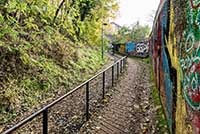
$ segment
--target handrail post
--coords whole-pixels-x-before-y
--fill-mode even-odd
[[[89,82],[87,82],[86,85],[86,120],[89,121]]]
[[[112,67],[112,88],[114,85],[114,64]]]
[[[48,109],[45,109],[43,112],[43,134],[48,134]]]
[[[119,77],[119,61],[117,64],[117,80]]]
[[[103,99],[105,99],[105,70],[103,73],[103,88],[102,86],[103,92]]]
[[[123,60],[123,69],[125,69],[126,60],[126,56]]]
[[[120,71],[122,74],[123,70],[123,58],[120,62],[121,68],[120,66]]]

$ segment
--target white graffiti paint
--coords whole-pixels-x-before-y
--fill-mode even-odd
[[[198,12],[195,22],[199,29],[200,29],[200,9],[198,9]]]
[[[194,44],[194,37],[193,33],[190,33],[187,37],[187,39],[185,45],[185,50],[187,53],[193,48]]]
[[[187,37],[186,42],[183,49],[183,53],[181,50],[181,54],[180,63],[183,73],[183,75],[182,82],[184,91],[184,95],[188,103],[192,108],[194,110],[200,110],[200,105],[196,106],[192,103],[195,102],[197,103],[200,93],[199,76],[199,71],[197,71],[199,63],[200,63],[200,58],[199,54],[200,50],[200,42],[198,42],[198,48],[196,45],[197,45],[197,41],[196,44],[195,46],[194,36],[191,32]]]
[[[196,47],[194,51],[193,49],[194,53],[195,54],[189,53],[194,47],[194,41],[190,42],[189,40],[190,36],[193,41],[194,39],[194,35],[193,37],[191,33],[190,35],[188,35],[187,39],[187,43],[185,45],[185,51],[186,52],[181,52],[181,55],[185,55],[183,54],[186,53],[187,54],[185,58],[181,58],[180,60],[180,64],[183,70],[186,70],[191,67],[194,62],[200,62],[200,56],[199,58],[198,53],[200,50],[200,41],[197,48]],[[189,41],[190,43],[188,46]]]
[[[194,90],[198,89],[198,78],[196,74],[198,73],[196,72],[195,71],[195,66],[197,66],[193,63],[198,62],[199,64],[200,60],[200,57],[198,57],[198,53],[200,50],[200,42],[198,46],[198,47],[194,52],[194,54],[189,54],[188,51],[189,52],[187,48],[185,48],[185,49],[187,53],[187,56],[184,58],[180,59],[180,64],[182,68],[182,70],[186,73],[183,79],[184,89],[187,89],[189,86],[194,85],[192,89]],[[193,74],[194,76],[191,75]],[[185,47],[187,47],[186,45]]]
[[[149,47],[148,43],[140,43],[136,44],[136,52],[139,53],[148,53],[149,51]]]

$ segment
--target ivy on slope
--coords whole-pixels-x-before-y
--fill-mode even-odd
[[[7,123],[21,112],[25,112],[39,104],[45,98],[49,98],[54,97],[55,93],[64,92],[74,84],[83,80],[83,76],[89,77],[89,75],[99,68],[104,63],[101,62],[101,54],[99,50],[101,33],[101,26],[103,21],[106,21],[116,16],[114,14],[118,7],[116,0],[100,0],[102,1],[92,0],[1,0],[0,3],[0,124],[4,124]]]

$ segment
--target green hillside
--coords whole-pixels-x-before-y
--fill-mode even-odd
[[[8,122],[22,112],[30,111],[33,107],[37,107],[39,104],[47,102],[56,96],[67,92],[73,86],[88,78],[92,74],[103,65],[100,48],[101,38],[101,30],[102,22],[106,22],[111,18],[115,17],[115,13],[118,8],[118,3],[114,0],[102,0],[100,1],[86,0],[9,0],[1,0],[0,3],[0,125]]]

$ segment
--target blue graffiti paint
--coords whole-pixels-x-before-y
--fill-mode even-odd
[[[168,3],[167,1],[164,5],[162,12],[161,21],[161,27],[162,25],[161,31],[161,35],[162,51],[162,62],[164,77],[164,87],[166,95],[166,109],[168,120],[168,124],[171,130],[172,131],[173,111],[172,112],[173,108],[173,94],[172,90],[173,88],[172,84],[173,84],[171,79],[170,76],[170,68],[169,61],[170,63],[169,55],[167,55],[166,45],[166,35],[168,27],[167,22],[168,24]]]
[[[135,51],[135,45],[137,45],[133,42],[128,42],[126,45],[126,52],[128,53],[134,51]]]

